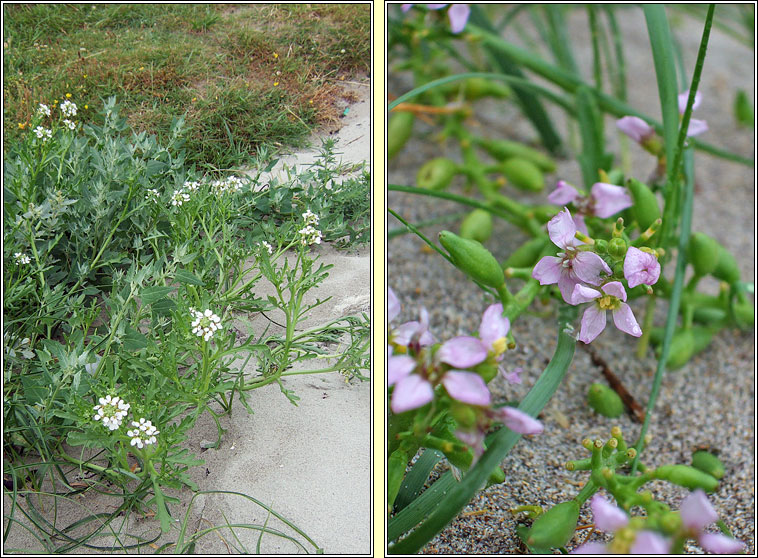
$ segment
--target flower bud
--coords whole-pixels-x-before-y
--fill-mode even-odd
[[[654,223],[657,219],[661,217],[661,213],[656,195],[643,183],[631,177],[627,183],[627,187],[635,204],[631,208],[632,215],[638,224],[640,231],[644,231]]]
[[[452,179],[459,170],[458,165],[452,160],[445,158],[435,158],[426,162],[419,170],[417,174],[417,187],[435,190],[443,190],[449,185]]]
[[[544,178],[541,170],[533,163],[527,159],[519,158],[511,158],[504,161],[500,167],[501,172],[511,184],[520,189],[536,192],[543,191],[545,183]]]
[[[597,383],[593,383],[589,388],[587,397],[590,407],[598,413],[609,418],[615,418],[624,413],[624,405],[618,394],[613,390],[603,384]]]
[[[530,161],[540,169],[545,172],[550,173],[556,170],[556,164],[550,157],[519,142],[504,140],[479,139],[477,143],[488,152],[491,156],[499,161],[503,161],[510,158],[516,157]]]
[[[511,267],[515,268],[530,267],[534,265],[545,246],[549,243],[549,239],[545,237],[538,237],[529,240],[523,244],[512,253],[503,264],[503,268]]]
[[[707,492],[713,492],[718,486],[718,480],[711,475],[689,466],[680,464],[678,465],[670,465],[658,467],[654,472],[654,478],[662,480],[666,480],[674,484],[693,490],[699,488]]]
[[[724,467],[721,461],[714,455],[706,451],[700,450],[693,453],[692,458],[692,465],[693,467],[710,475],[719,480],[724,476]]]
[[[474,279],[488,286],[498,289],[504,284],[505,280],[503,272],[499,264],[492,254],[480,243],[474,240],[465,239],[449,231],[442,231],[439,235],[440,242],[449,252],[455,265]]]
[[[720,256],[720,246],[717,241],[702,233],[696,232],[690,238],[687,253],[688,259],[697,274],[703,276],[712,273],[716,268],[719,262]]]
[[[608,243],[606,240],[602,239],[599,239],[595,240],[595,252],[601,255],[609,253],[608,252]]]
[[[460,236],[483,243],[489,239],[492,233],[493,225],[493,219],[491,213],[483,209],[475,209],[465,217],[461,224],[460,231]]]
[[[470,78],[465,81],[463,91],[464,97],[468,100],[474,101],[486,97],[491,97],[499,99],[505,99],[510,97],[512,93],[511,89],[503,82],[499,80],[491,80],[483,78]]]
[[[627,242],[623,238],[620,237],[616,238],[612,238],[608,244],[607,250],[609,255],[613,258],[617,260],[623,260],[626,254],[628,247]]]
[[[560,504],[553,507],[535,521],[529,531],[527,539],[527,543],[537,549],[561,548],[573,537],[578,519],[580,506],[574,499]]]
[[[402,111],[391,114],[393,115],[389,117],[387,128],[387,156],[388,160],[393,158],[403,147],[411,135],[414,119],[414,115],[412,112]]]

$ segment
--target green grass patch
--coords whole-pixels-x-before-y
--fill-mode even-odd
[[[24,131],[39,103],[57,105],[69,94],[80,109],[78,118],[87,123],[105,98],[115,95],[132,128],[166,139],[172,119],[186,114],[188,161],[214,168],[233,168],[248,162],[262,149],[300,144],[316,125],[336,120],[335,100],[339,98],[338,82],[370,70],[370,5],[180,5],[152,4],[129,5],[8,5],[4,6],[5,148]]]

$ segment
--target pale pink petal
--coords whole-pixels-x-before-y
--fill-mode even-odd
[[[632,311],[628,304],[622,302],[620,306],[612,311],[613,319],[615,324],[618,329],[626,333],[635,337],[639,337],[642,335],[642,331],[634,316]]]
[[[402,4],[401,7],[402,11],[405,12],[409,11],[413,6],[414,4],[410,3],[412,4],[405,3],[407,4]]]
[[[692,137],[708,131],[708,126],[706,121],[697,119],[690,119],[689,125],[688,127],[687,136]]]
[[[562,266],[563,258],[551,256],[545,256],[536,264],[532,272],[532,277],[538,280],[542,286],[557,283],[564,269]]]
[[[643,251],[635,247],[629,247],[623,265],[624,275],[627,280],[629,288],[632,288],[641,284],[654,285],[658,280],[660,275],[661,267],[655,255]]]
[[[516,384],[521,384],[522,382],[520,375],[523,371],[523,368],[518,367],[509,372],[504,371],[506,370],[501,370],[504,377],[509,383]]]
[[[410,374],[401,380],[396,384],[392,395],[391,406],[392,412],[396,414],[418,408],[433,400],[434,394],[432,385],[424,378],[417,374]]]
[[[690,91],[688,90],[678,95],[678,102],[679,110],[680,114],[684,114],[689,96]],[[693,106],[693,110],[697,109],[700,105],[702,100],[702,95],[700,91],[697,91],[694,99]]]
[[[591,304],[585,311],[582,318],[580,332],[578,339],[586,344],[590,343],[604,330],[606,323],[606,315],[605,311],[600,309],[597,304]]]
[[[630,116],[626,116],[616,121],[617,127],[634,141],[640,143],[649,137],[655,132],[654,128],[638,117]]]
[[[411,321],[402,324],[393,330],[393,336],[392,340],[397,344],[403,346],[407,346],[410,342],[414,334],[416,334],[422,327],[418,321]]]
[[[440,361],[448,364],[456,368],[468,368],[476,365],[484,361],[487,357],[488,352],[487,348],[479,339],[468,336],[460,336],[451,339],[443,343],[436,354],[436,358]]]
[[[387,301],[388,322],[394,320],[399,314],[401,310],[401,306],[395,294],[392,289],[388,287],[387,292]]]
[[[480,430],[467,431],[461,430],[456,430],[455,435],[459,440],[471,448],[474,454],[477,459],[483,454],[485,449],[484,446],[485,434]]]
[[[600,542],[588,542],[576,548],[569,553],[574,554],[608,554],[610,553],[605,544]]]
[[[431,10],[438,10],[443,8],[449,4],[426,4],[426,7]]]
[[[558,286],[565,302],[572,304],[576,304],[572,302],[572,298],[575,287],[580,284],[580,281],[573,272],[564,269],[564,272],[559,279]]]
[[[514,407],[506,406],[500,409],[504,425],[514,432],[526,435],[533,435],[543,433],[544,427],[540,421]]]
[[[595,289],[577,283],[572,292],[570,304],[576,305],[582,303],[589,302],[601,297],[601,293]]]
[[[703,533],[698,537],[698,541],[701,547],[708,552],[716,554],[738,554],[743,548],[745,544],[740,541],[735,539],[721,534],[711,533]]]
[[[468,20],[470,13],[470,7],[466,4],[453,4],[448,11],[448,15],[451,27],[451,31],[454,33],[459,33],[464,29]]]
[[[410,374],[416,366],[416,361],[411,357],[406,355],[388,356],[388,385],[390,387]]]
[[[559,180],[555,188],[548,196],[548,201],[554,204],[563,206],[574,201],[579,196],[579,192],[572,186],[564,180]]]
[[[582,251],[577,253],[573,260],[573,271],[580,280],[593,285],[599,285],[613,272],[607,264],[600,256],[593,252],[586,251]]]
[[[633,205],[633,201],[624,187],[600,182],[594,184],[591,190],[591,195],[594,200],[594,214],[601,218],[607,218]]]
[[[489,391],[484,381],[481,376],[475,373],[455,370],[449,370],[442,379],[442,383],[450,396],[457,400],[471,405],[484,406],[489,405],[491,400]]]
[[[578,231],[582,232],[583,234],[588,235],[588,230],[583,215],[579,214],[575,214],[573,217],[573,220]]]
[[[576,228],[568,208],[563,208],[565,209],[556,215],[548,222],[547,227],[550,239],[556,245],[564,249],[568,247],[572,247],[577,246],[583,243],[575,238]]]
[[[493,343],[497,340],[506,336],[510,327],[510,322],[508,318],[503,316],[503,307],[501,303],[497,303],[489,306],[483,314],[479,330],[479,335],[482,342],[490,349]]]
[[[623,510],[607,500],[597,492],[592,498],[590,502],[594,520],[595,527],[600,530],[607,532],[614,532],[627,525],[629,521],[629,517]]]
[[[608,294],[617,298],[625,302],[627,299],[627,295],[624,288],[622,283],[618,281],[612,281],[602,286],[601,288],[604,293]]]
[[[687,496],[683,501],[680,507],[680,513],[683,525],[689,529],[700,531],[705,527],[717,521],[718,515],[705,493],[702,489],[696,489]]]
[[[670,542],[659,534],[651,531],[640,531],[637,535],[634,543],[630,549],[630,554],[668,554],[670,547]]]

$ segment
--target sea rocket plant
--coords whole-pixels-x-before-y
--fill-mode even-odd
[[[604,330],[606,323],[606,310],[611,310],[614,322],[617,328],[635,337],[643,335],[630,307],[626,304],[627,296],[623,285],[616,280],[602,285],[601,291],[579,284],[574,287],[571,303],[575,305],[586,302],[594,302],[584,312],[581,323],[581,329],[577,339],[585,343],[590,343]]]
[[[654,285],[658,280],[660,276],[661,268],[655,253],[641,250],[632,246],[628,248],[623,267],[624,275],[630,288],[643,284],[648,285]]]
[[[470,8],[468,4],[453,4],[448,10],[448,15],[451,27],[451,31],[456,34],[459,33],[464,29],[470,14]],[[449,4],[426,4],[427,9],[434,10],[439,10],[445,8]],[[402,4],[402,12],[407,12],[412,8],[414,4]]]
[[[632,206],[633,202],[625,188],[611,184],[600,182],[593,184],[589,196],[580,194],[578,190],[566,181],[559,180],[554,191],[548,195],[548,200],[557,205],[566,205],[572,202],[577,212],[572,216],[578,230],[586,234],[588,233],[583,216],[592,215],[602,218],[607,218]]]

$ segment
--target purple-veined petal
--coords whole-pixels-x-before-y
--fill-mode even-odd
[[[678,95],[678,105],[680,114],[684,114],[689,96],[690,91],[688,90]],[[695,94],[695,96],[692,109],[694,110],[698,108],[702,100],[702,94],[699,90]]]
[[[387,292],[387,303],[388,321],[393,321],[399,314],[401,310],[401,306],[398,299],[392,289],[388,287]]]
[[[593,285],[600,285],[606,277],[612,273],[611,269],[607,264],[600,256],[593,252],[585,251],[579,251],[573,259],[573,271],[580,280]]]
[[[688,127],[687,136],[692,137],[708,131],[708,126],[706,121],[697,119],[690,119],[689,125]]]
[[[415,360],[411,357],[407,355],[388,356],[388,385],[390,387],[410,374],[416,366]]]
[[[520,375],[523,371],[523,367],[518,367],[509,372],[503,370],[501,371],[504,377],[509,383],[516,384],[521,384],[522,382]]]
[[[575,238],[576,228],[568,208],[564,208],[564,210],[560,212],[548,221],[547,227],[550,239],[554,244],[563,249],[580,245],[582,242]]]
[[[503,307],[501,303],[497,303],[489,306],[482,315],[482,319],[480,324],[479,333],[480,339],[489,349],[495,341],[506,336],[510,327],[510,322],[508,318],[503,316]]]
[[[462,31],[465,27],[470,14],[470,8],[468,4],[453,4],[448,11],[448,15],[451,27],[451,31],[456,34]]]
[[[642,331],[629,305],[625,303],[621,303],[620,306],[612,311],[614,323],[618,329],[626,333],[635,337],[639,337],[642,335]]]
[[[484,361],[487,357],[488,352],[487,348],[479,339],[468,336],[460,336],[451,339],[443,343],[436,354],[436,358],[440,361],[448,364],[456,368],[468,368],[476,365]]]
[[[680,507],[680,513],[683,525],[689,529],[696,531],[700,531],[705,527],[713,523],[718,520],[718,515],[705,493],[702,489],[696,489],[687,496],[683,501]]]
[[[630,549],[630,554],[668,554],[670,547],[670,542],[665,538],[654,532],[645,530],[638,533],[634,543]]]
[[[563,258],[551,256],[545,256],[536,264],[532,272],[532,277],[538,280],[542,286],[557,283],[560,278],[564,268],[562,266]]]
[[[579,196],[579,192],[570,184],[563,180],[559,180],[554,190],[549,194],[547,198],[549,202],[558,205],[563,206],[574,201]]]
[[[576,305],[581,303],[590,302],[602,296],[600,292],[595,289],[577,283],[572,292],[571,299],[571,304]]]
[[[457,400],[471,405],[486,406],[490,404],[491,398],[488,388],[482,377],[475,373],[457,370],[450,370],[443,376],[442,383],[450,396]]]
[[[629,521],[629,517],[623,510],[607,500],[597,492],[592,498],[590,502],[594,520],[595,527],[600,530],[607,532],[614,532],[627,525]]]
[[[506,427],[515,432],[526,435],[533,435],[543,433],[544,427],[540,421],[514,407],[507,406],[500,409],[503,422]]]
[[[591,304],[585,311],[582,318],[580,331],[578,339],[586,344],[590,343],[604,330],[606,323],[606,314],[604,310],[601,310],[597,304]]]
[[[624,187],[605,183],[599,182],[594,184],[591,190],[591,195],[594,200],[594,214],[599,217],[606,218],[611,216],[633,205],[633,201]]]
[[[659,263],[655,255],[641,250],[635,247],[629,247],[624,262],[623,267],[624,275],[630,288],[636,287],[641,284],[654,285],[659,279],[661,268]]]
[[[640,118],[633,116],[626,116],[616,121],[616,124],[620,131],[621,131],[637,143],[640,143],[655,133],[655,129]]]
[[[391,401],[391,405],[392,412],[396,414],[418,408],[432,401],[434,397],[434,393],[432,385],[424,378],[417,374],[410,374],[401,380],[395,385]]]
[[[568,269],[564,269],[562,274],[558,282],[558,286],[565,302],[573,305],[577,304],[572,301],[573,292],[576,286],[580,284],[580,281],[572,271]]]
[[[609,554],[609,551],[604,543],[598,542],[593,541],[592,542],[585,543],[569,552],[572,554]]]
[[[745,544],[738,540],[721,534],[713,533],[702,533],[698,538],[698,542],[703,549],[714,554],[738,554],[743,548]]]
[[[607,283],[601,287],[602,291],[607,294],[615,297],[619,299],[624,302],[628,299],[624,288],[622,283],[618,281],[613,281],[608,283]]]

